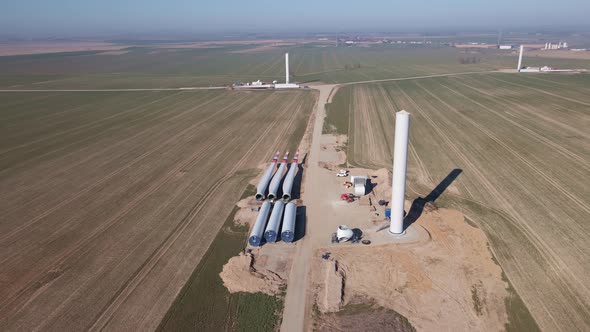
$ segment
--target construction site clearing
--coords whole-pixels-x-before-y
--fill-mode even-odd
[[[315,202],[324,212],[323,220],[299,221],[307,223],[313,222],[313,233],[305,239],[311,242],[313,253],[310,262],[310,285],[300,292],[307,292],[311,305],[319,311],[307,322],[307,326],[324,327],[333,319],[332,313],[337,312],[350,303],[358,303],[358,299],[401,314],[418,330],[502,330],[508,322],[505,300],[510,296],[508,283],[502,278],[502,270],[494,260],[484,232],[466,221],[462,212],[437,207],[434,203],[427,203],[419,216],[406,231],[405,236],[395,236],[388,232],[388,221],[385,216],[386,206],[378,204],[389,200],[391,189],[391,172],[386,169],[375,170],[356,168],[345,169],[350,177],[337,176],[347,160],[342,148],[347,137],[323,134],[321,139],[320,174],[325,200]],[[275,296],[289,286],[289,277],[299,238],[305,235],[305,231],[292,243],[279,242],[246,249],[227,263],[220,275],[229,292],[261,292]],[[253,196],[238,202],[239,210],[235,218],[238,223],[253,225],[260,204]],[[350,201],[341,199],[341,194],[352,194],[354,188],[345,185],[352,176],[367,176],[367,193]],[[360,242],[345,241],[334,243],[331,236],[342,224],[358,232]],[[413,202],[405,201],[405,210],[410,211]],[[297,205],[305,204],[305,193],[302,187],[303,202],[299,199]]]

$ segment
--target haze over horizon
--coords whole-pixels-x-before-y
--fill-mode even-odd
[[[490,3],[462,0],[448,0],[444,4],[421,0],[408,2],[376,0],[359,3],[350,1],[318,1],[304,0],[288,3],[267,0],[252,2],[229,0],[202,3],[197,1],[177,0],[166,1],[144,0],[132,0],[122,3],[114,0],[92,1],[79,1],[67,0],[56,2],[34,0],[8,1],[0,13],[0,35],[27,38],[60,37],[135,34],[139,35],[184,33],[189,34],[233,33],[273,33],[365,31],[426,31],[436,29],[466,28],[481,29],[540,27],[550,29],[563,27],[588,26],[587,15],[590,11],[590,1],[572,0],[561,1],[558,5],[548,0],[526,0],[516,3],[509,0],[500,0]]]

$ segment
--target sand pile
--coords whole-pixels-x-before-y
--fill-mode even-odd
[[[253,256],[248,253],[242,253],[239,255],[231,258],[224,266],[220,275],[226,288],[232,293],[239,292],[247,292],[251,293],[260,292],[270,295],[275,295],[279,294],[282,287],[286,284],[284,280],[279,277],[276,273],[268,270],[263,270],[257,271],[253,266]]]

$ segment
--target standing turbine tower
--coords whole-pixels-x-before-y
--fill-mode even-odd
[[[520,71],[522,67],[522,59],[523,55],[524,45],[521,45],[520,48],[518,63],[517,68],[517,72],[521,72]]]
[[[393,165],[392,188],[391,217],[390,232],[394,234],[400,235],[404,233],[403,220],[404,222],[404,210],[407,162],[408,140],[409,135],[410,113],[403,110],[396,113],[395,128],[394,157]]]
[[[286,75],[285,82],[287,84],[289,84],[289,53],[285,53],[285,72],[286,70],[285,77]]]

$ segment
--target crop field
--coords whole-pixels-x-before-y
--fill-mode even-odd
[[[263,52],[237,53],[249,49],[245,46],[231,46],[201,49],[170,49],[145,46],[126,49],[121,55],[94,51],[0,57],[0,89],[82,89],[105,88],[162,88],[196,86],[226,86],[235,82],[284,80],[284,52],[290,52],[291,73],[295,81],[304,82],[322,81],[328,83],[336,83],[464,72],[485,71],[516,67],[516,54],[480,50],[475,54],[466,54],[465,50],[448,47],[414,48],[395,46],[349,47],[321,46],[311,45],[271,48]],[[537,58],[525,56],[524,65],[550,65],[562,68],[590,68],[588,60]],[[477,59],[476,64],[461,64],[460,59],[470,57]]]
[[[590,223],[590,130],[590,75],[519,75],[494,73],[348,86],[340,89],[329,108],[327,129],[349,134],[348,155],[350,164],[369,168],[392,167],[394,112],[404,109],[411,113],[411,123],[408,174],[409,198],[424,197],[442,180],[456,168],[463,171],[436,203],[460,209],[487,233],[493,251],[514,287],[543,331],[589,330],[590,326]]]
[[[316,96],[311,91],[249,92],[215,91],[155,92],[17,93],[0,93],[0,330],[152,330],[156,329],[221,228],[252,177],[258,172],[257,166],[270,158],[277,149],[296,148],[305,130]]]

